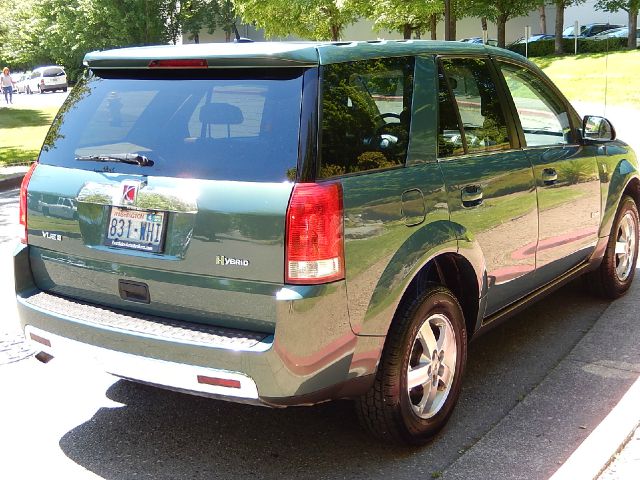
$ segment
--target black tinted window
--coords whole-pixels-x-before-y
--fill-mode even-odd
[[[447,84],[442,68],[439,68],[438,76],[439,80],[439,92],[438,97],[439,111],[438,126],[439,124],[438,139],[438,156],[442,158],[462,154],[464,153],[464,148],[462,135],[453,98]]]
[[[399,57],[328,65],[322,69],[322,142],[320,176],[324,178],[331,176],[400,165],[405,162],[409,140],[413,83],[414,59],[410,57]]]
[[[498,92],[485,59],[474,59],[450,58],[443,59],[442,63],[449,87],[453,93],[462,123],[464,136],[468,153],[501,150],[511,148],[504,113],[498,96]]]
[[[302,70],[272,73],[254,69],[250,71],[217,73],[213,72],[104,72],[91,78],[73,90],[48,135],[40,159],[42,163],[102,171],[213,179],[249,181],[279,181],[295,179],[302,86]],[[131,153],[145,156],[154,161],[153,167],[75,160],[79,157]]]
[[[64,71],[60,68],[48,68],[43,71],[43,76],[46,77],[55,77],[64,75]]]

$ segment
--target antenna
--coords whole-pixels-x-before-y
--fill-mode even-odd
[[[607,37],[606,39],[606,43],[605,66],[605,77],[604,100],[604,109],[603,116],[606,117],[607,109],[607,104],[608,82],[608,69],[609,41],[609,37]]]

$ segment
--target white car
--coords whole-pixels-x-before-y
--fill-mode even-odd
[[[46,66],[33,70],[28,80],[26,80],[26,84],[25,91],[30,94],[36,92],[43,93],[47,91],[53,91],[58,90],[67,91],[67,76],[62,66]]]
[[[77,210],[77,204],[75,200],[64,197],[59,197],[56,203],[52,203],[40,202],[40,208],[43,214],[66,219],[76,219],[78,215]]]
[[[593,37],[594,40],[604,40],[608,38],[627,38],[629,33],[628,27],[619,28],[603,32]],[[636,46],[640,48],[640,28],[636,32]]]

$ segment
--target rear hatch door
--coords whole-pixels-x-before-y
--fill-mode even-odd
[[[74,88],[47,135],[38,166],[29,184],[28,221],[31,266],[37,286],[42,290],[102,305],[198,322],[272,332],[275,320],[274,294],[283,284],[285,215],[297,166],[303,69],[284,68],[275,73],[263,69],[183,71],[98,71]]]

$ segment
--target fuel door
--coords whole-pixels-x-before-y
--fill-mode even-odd
[[[426,213],[424,197],[420,189],[411,189],[402,193],[402,215],[406,226],[415,226],[422,223],[425,219]]]

